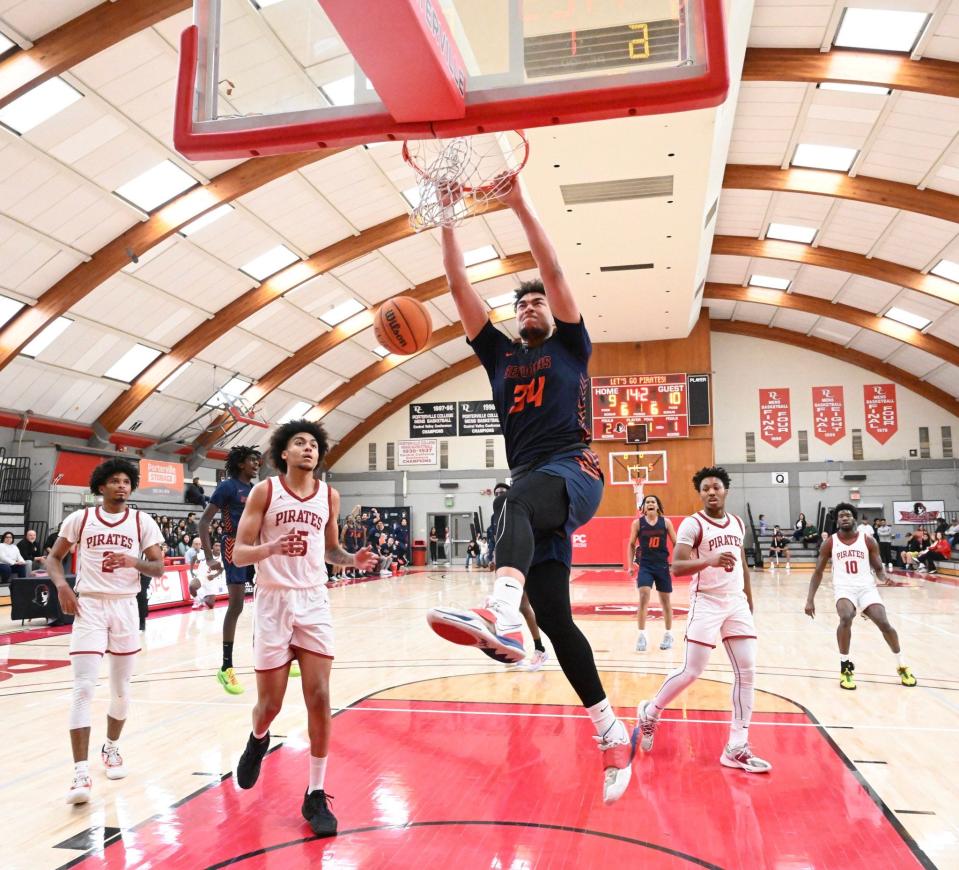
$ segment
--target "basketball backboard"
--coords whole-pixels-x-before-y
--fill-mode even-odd
[[[612,451],[609,455],[609,476],[608,483],[612,485],[632,485],[636,482],[642,482],[643,486],[668,484],[667,451]]]
[[[729,85],[721,0],[194,0],[194,24],[182,34],[175,125],[175,146],[190,159],[235,158],[402,139],[439,138],[711,107],[723,102]]]

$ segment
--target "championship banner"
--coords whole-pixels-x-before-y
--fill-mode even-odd
[[[893,524],[909,524],[922,525],[935,523],[939,518],[944,516],[945,509],[943,500],[930,500],[923,502],[893,501]]]
[[[885,444],[898,430],[898,416],[895,384],[891,383],[864,385],[865,424],[867,432],[881,444]]]
[[[138,490],[146,495],[182,495],[184,490],[183,466],[179,463],[175,463],[146,459],[141,459],[139,465],[140,478]]]
[[[816,438],[830,445],[834,444],[845,436],[846,432],[844,400],[844,390],[842,386],[828,386],[826,387],[812,387],[813,416],[814,420],[814,433]]]
[[[400,440],[396,442],[396,449],[395,460],[397,468],[403,468],[429,466],[434,466],[438,464],[438,443],[436,439],[418,439],[414,440]]]
[[[495,406],[492,401],[479,401],[467,402],[459,401],[458,406],[458,423],[460,436],[493,436],[501,434],[501,429]]]
[[[791,439],[791,417],[790,392],[788,388],[759,389],[760,423],[760,433],[762,440],[777,448]]]
[[[457,402],[447,402],[443,403],[421,403],[409,405],[409,438],[448,437],[457,436]]]

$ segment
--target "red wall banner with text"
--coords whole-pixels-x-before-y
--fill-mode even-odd
[[[846,433],[844,398],[844,391],[842,386],[827,386],[825,387],[812,387],[814,430],[815,437],[824,442],[831,445],[844,437]]]
[[[898,430],[898,415],[895,384],[891,383],[864,385],[865,424],[867,432],[881,444],[885,444]]]
[[[790,392],[788,388],[779,388],[775,389],[759,389],[760,418],[760,432],[762,440],[774,447],[778,447],[790,440],[791,436],[791,419]]]

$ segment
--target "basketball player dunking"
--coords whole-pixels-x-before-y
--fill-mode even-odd
[[[664,516],[661,500],[655,495],[648,495],[643,498],[641,515],[632,522],[625,571],[631,574],[634,559],[639,562],[637,585],[639,590],[638,623],[639,634],[635,648],[638,653],[647,650],[646,625],[647,611],[652,589],[654,584],[662,605],[665,629],[660,649],[667,650],[673,647],[671,594],[672,590],[667,539],[675,546],[676,533],[670,520]]]
[[[224,616],[222,635],[223,650],[221,667],[217,673],[217,679],[227,693],[237,695],[245,691],[235,675],[232,656],[237,622],[243,610],[246,584],[253,581],[255,572],[252,566],[239,567],[232,561],[239,522],[260,467],[260,453],[251,447],[237,446],[231,449],[226,460],[227,478],[218,484],[199,521],[199,534],[206,560],[209,580],[214,578],[225,569],[228,594],[228,606]],[[223,532],[221,540],[221,558],[214,557],[211,544],[210,526],[219,511],[223,514]]]
[[[431,609],[427,619],[438,634],[455,643],[475,645],[499,662],[514,662],[524,658],[519,607],[525,590],[540,628],[550,638],[559,664],[589,714],[596,731],[604,770],[604,802],[611,803],[623,795],[630,779],[634,744],[606,697],[589,643],[572,619],[569,592],[572,533],[593,516],[602,498],[603,478],[598,459],[588,447],[590,436],[586,426],[587,368],[592,346],[576,302],[545,232],[514,181],[501,198],[522,224],[543,280],[526,282],[517,290],[515,306],[521,341],[514,343],[490,323],[487,306],[469,282],[462,252],[452,227],[442,228],[444,267],[467,339],[487,371],[504,438],[513,481],[502,508],[495,546],[496,578],[492,594],[484,607],[473,610]]]
[[[104,653],[110,653],[110,698],[107,717],[107,741],[102,745],[101,756],[107,778],[115,781],[128,775],[117,746],[128,712],[130,680],[133,672],[135,654],[140,651],[139,618],[136,596],[140,591],[140,573],[159,578],[163,573],[162,534],[154,519],[144,512],[129,509],[125,503],[140,481],[138,470],[131,462],[113,458],[95,468],[90,479],[90,492],[103,498],[102,506],[75,511],[64,521],[46,561],[47,572],[57,588],[62,611],[75,616],[69,647],[73,674],[73,694],[69,725],[75,775],[66,802],[77,805],[89,801],[92,785],[88,762],[91,723],[91,706]],[[77,569],[75,591],[66,582],[62,561],[76,544]]]
[[[703,503],[703,509],[680,523],[673,555],[673,575],[692,576],[684,661],[683,665],[669,674],[653,700],[641,702],[637,711],[638,728],[642,733],[642,750],[651,751],[655,733],[661,714],[672,701],[701,675],[718,640],[722,641],[733,669],[732,718],[728,742],[719,760],[724,766],[742,769],[751,773],[765,773],[772,769],[770,763],[752,754],[748,741],[748,731],[753,707],[757,638],[754,621],[750,579],[743,548],[744,526],[740,518],[725,511],[725,503],[730,483],[728,473],[722,467],[706,467],[694,474],[693,483]]]
[[[257,564],[257,586],[254,601],[254,667],[256,672],[257,702],[253,710],[253,729],[237,767],[237,785],[247,790],[255,784],[270,743],[269,726],[281,710],[291,662],[296,658],[300,664],[310,743],[309,781],[301,811],[317,836],[335,835],[338,826],[324,789],[331,721],[329,684],[333,653],[333,637],[325,562],[369,570],[376,561],[368,546],[351,555],[341,548],[337,528],[339,494],[313,475],[326,453],[329,441],[321,424],[297,419],[277,428],[270,440],[270,460],[281,473],[257,484],[251,492],[238,526],[233,562],[239,566]]]
[[[815,595],[820,585],[826,564],[831,560],[835,602],[839,620],[837,639],[840,656],[841,688],[855,691],[854,666],[850,658],[852,624],[858,609],[878,627],[897,661],[897,669],[902,685],[913,688],[918,682],[905,662],[901,649],[897,632],[890,623],[873,577],[889,586],[876,540],[857,527],[857,510],[851,503],[839,503],[835,509],[837,532],[823,542],[811,580],[804,613],[815,618]]]

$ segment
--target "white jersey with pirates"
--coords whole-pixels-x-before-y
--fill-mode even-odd
[[[834,586],[853,587],[875,586],[870,564],[865,532],[860,529],[856,533],[856,538],[850,543],[846,543],[840,540],[838,533],[832,535],[832,577]]]
[[[101,506],[75,511],[62,524],[59,536],[77,545],[76,588],[77,593],[111,596],[136,595],[140,590],[140,575],[136,568],[113,568],[107,566],[106,557],[111,554],[128,554],[138,559],[148,547],[163,543],[163,537],[157,524],[152,517],[138,510],[126,508],[121,514],[109,514]]]
[[[302,589],[316,587],[325,588],[327,577],[325,565],[325,533],[330,514],[330,490],[325,482],[316,481],[313,493],[302,499],[289,490],[284,475],[268,478],[266,482],[268,504],[264,515],[259,537],[260,543],[268,543],[289,534],[296,534],[300,542],[291,556],[275,555],[258,562],[256,583],[259,588]]]
[[[718,567],[707,567],[691,577],[690,593],[742,594],[744,590],[744,578],[742,560],[742,552],[744,537],[744,526],[740,517],[727,513],[721,521],[708,517],[702,510],[683,520],[677,533],[676,544],[688,544],[692,549],[694,558],[704,558],[718,552],[728,552],[736,557],[735,568],[728,570]]]

